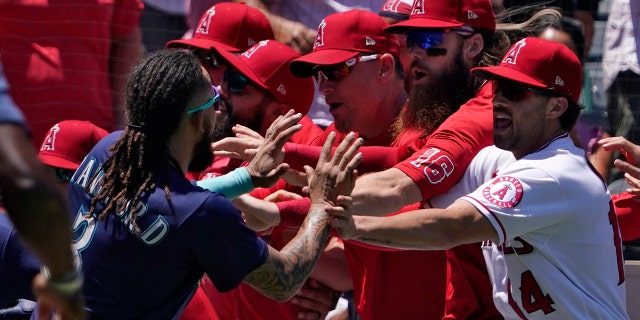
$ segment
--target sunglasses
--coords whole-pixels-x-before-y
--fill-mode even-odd
[[[236,94],[241,94],[244,90],[249,81],[245,76],[238,72],[230,69],[225,69],[223,76],[223,82],[227,82],[228,89],[231,93]]]
[[[494,79],[492,85],[494,95],[499,91],[508,100],[515,102],[521,101],[527,98],[532,94],[536,94],[545,96],[550,97],[556,97],[561,95],[557,93],[547,89],[531,87],[521,83],[509,80],[503,79]]]
[[[73,170],[65,169],[57,167],[51,167],[54,171],[55,177],[58,182],[67,183],[69,183],[75,171]]]
[[[439,45],[443,42],[446,32],[452,31],[460,35],[465,39],[473,35],[475,32],[473,28],[468,26],[462,26],[451,29],[441,29],[417,31],[408,32],[406,35],[406,43],[408,51],[412,52],[415,46],[424,50],[428,56],[443,56],[447,54],[447,49],[443,48],[435,48],[435,46]]]
[[[191,115],[192,114],[209,108],[213,106],[215,111],[219,111],[219,106],[220,94],[216,87],[212,85],[212,89],[214,93],[214,95],[212,98],[202,105],[192,109],[187,110],[187,114]]]
[[[360,62],[373,61],[378,59],[378,54],[374,54],[370,55],[365,55],[350,59],[342,63],[333,65],[319,65],[315,66],[312,70],[313,76],[317,83],[321,83],[323,81],[330,81],[335,82],[343,79],[347,77],[351,72],[353,66]]]
[[[214,69],[222,68],[224,65],[217,59],[215,54],[208,50],[197,49],[193,50],[193,52],[199,59],[203,65],[207,66]]]

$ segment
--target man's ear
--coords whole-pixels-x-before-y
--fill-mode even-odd
[[[195,130],[196,131],[200,133],[204,132],[204,112],[196,112],[191,115],[187,115],[187,120],[190,124]]]
[[[568,108],[569,104],[567,98],[565,97],[554,97],[550,99],[549,98],[549,103],[547,109],[547,116],[552,119],[560,118],[561,115],[565,113]]]
[[[482,51],[484,48],[484,39],[480,33],[476,33],[471,36],[463,41],[463,50],[464,56],[471,61],[475,61],[477,57]]]
[[[393,55],[387,53],[383,54],[379,57],[378,66],[378,78],[380,78],[382,82],[387,82],[395,76],[395,65],[396,61]]]

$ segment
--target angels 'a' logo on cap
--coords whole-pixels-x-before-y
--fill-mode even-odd
[[[411,14],[414,15],[419,14],[423,14],[425,13],[424,6],[425,8],[424,1],[425,0],[415,0],[413,4],[413,8]]]
[[[523,193],[523,188],[521,183],[517,178],[508,176],[506,176],[497,178],[489,185],[483,189],[483,194],[486,200],[500,207],[509,208],[515,207],[521,200]]]
[[[258,43],[258,44],[251,47],[245,51],[242,55],[248,59],[250,59],[252,55],[256,53],[259,49],[267,45],[269,40],[263,40]]]
[[[60,127],[56,123],[49,131],[46,137],[45,138],[40,150],[43,151],[47,150],[50,151],[54,151],[55,149],[55,143],[57,134],[60,130]]]
[[[206,12],[206,14],[201,20],[200,24],[197,29],[195,33],[202,34],[208,34],[208,31],[212,17],[216,14],[215,9],[216,8],[212,8]]]
[[[314,44],[314,49],[318,47],[324,46],[324,36],[326,25],[326,21],[324,20],[322,20],[318,28],[316,38]]]
[[[516,64],[517,58],[519,54],[521,49],[526,45],[526,43],[525,39],[522,39],[512,46],[510,50],[507,53],[501,63],[505,63]]]

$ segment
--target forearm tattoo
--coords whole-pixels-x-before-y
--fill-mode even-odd
[[[329,238],[330,230],[328,223],[329,217],[323,210],[311,210],[305,222],[301,227],[296,237],[292,240],[279,252],[271,248],[269,257],[263,265],[249,274],[244,280],[263,294],[279,301],[286,301],[301,288],[311,272],[325,247]]]

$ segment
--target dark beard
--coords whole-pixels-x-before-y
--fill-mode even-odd
[[[257,110],[263,111],[253,117],[249,122],[241,121],[234,115],[233,111],[233,107],[230,103],[225,101],[225,105],[227,112],[223,115],[218,117],[211,136],[212,141],[217,141],[227,137],[235,137],[235,133],[232,131],[233,125],[239,124],[249,128],[257,132],[261,131],[260,130],[260,126],[265,116],[263,108]],[[262,99],[258,105],[263,105],[265,99]]]
[[[200,172],[206,169],[213,162],[214,156],[211,150],[211,140],[204,137],[198,142],[194,148],[194,153],[193,158],[189,164],[188,171],[193,172]]]
[[[465,103],[475,95],[475,89],[470,79],[470,69],[465,66],[460,55],[454,61],[453,69],[432,81],[421,84],[413,85],[407,107],[403,111],[393,125],[393,129],[394,137],[406,129],[419,130],[427,134],[433,131],[453,113],[459,109],[461,105]]]
[[[217,141],[227,137],[231,137],[235,136],[232,130],[233,125],[230,115],[232,115],[233,110],[233,106],[228,102],[224,99],[220,102],[223,103],[225,108],[226,112],[217,116],[213,131],[211,135],[211,141]]]

